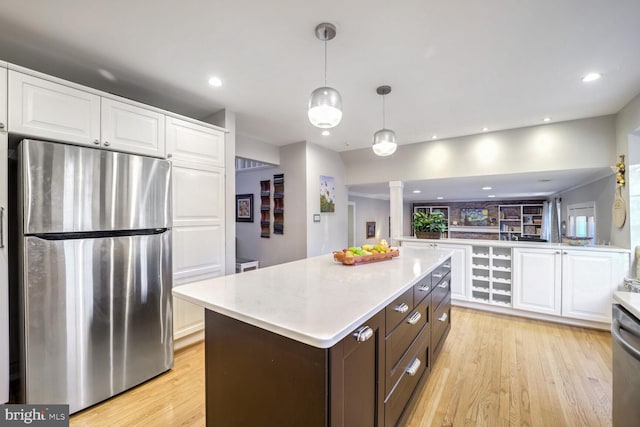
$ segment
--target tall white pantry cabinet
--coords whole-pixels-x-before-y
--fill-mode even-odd
[[[2,161],[6,161],[7,130],[20,136],[68,143],[168,159],[172,162],[173,238],[173,267],[174,287],[195,281],[225,275],[225,133],[224,129],[181,116],[147,105],[9,64],[0,74],[0,95],[4,108],[0,107],[0,122],[9,123],[0,132],[0,151]],[[175,298],[174,302],[174,345],[178,348],[203,338],[204,313],[202,308]],[[0,248],[0,291],[6,284],[5,249]],[[0,192],[0,208],[5,204],[6,192],[3,186]],[[6,178],[6,164],[0,162],[0,174]],[[0,321],[6,311],[0,309]],[[6,185],[6,179],[0,182]]]
[[[8,231],[7,220],[7,209],[8,195],[7,180],[8,142],[7,125],[8,121],[7,106],[7,70],[0,61],[0,404],[7,402],[9,397],[9,331],[8,327],[9,321],[8,314],[9,310],[8,301],[8,256],[7,235]]]

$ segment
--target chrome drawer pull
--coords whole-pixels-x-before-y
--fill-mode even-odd
[[[372,329],[371,328],[367,326],[363,326],[354,332],[353,335],[356,339],[356,341],[360,342],[364,342],[371,338],[372,337],[374,333]]]
[[[434,273],[432,276],[436,278],[438,278],[438,279],[443,277],[443,274],[439,273]]]
[[[439,288],[444,288],[448,287],[448,282],[446,281],[438,285]]]
[[[415,312],[412,316],[411,315],[407,321],[408,324],[414,325],[421,319],[421,315],[420,312]]]
[[[449,269],[451,268],[451,265],[449,264],[443,264],[443,267]]]
[[[443,313],[438,319],[438,321],[443,322],[445,322],[448,316],[447,317],[447,313]]]
[[[403,303],[399,305],[395,307],[394,306],[394,311],[401,313],[404,313],[408,311],[409,310],[409,306],[405,303]]]
[[[405,369],[405,372],[411,376],[415,376],[417,372],[421,365],[421,363],[420,359],[416,358],[412,363],[410,366]]]
[[[424,292],[428,292],[430,290],[430,286],[428,285],[423,285],[419,287],[418,290]]]

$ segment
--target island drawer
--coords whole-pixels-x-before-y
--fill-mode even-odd
[[[413,286],[414,292],[414,301],[417,305],[425,297],[431,293],[432,289],[432,278],[430,273]]]
[[[424,339],[424,330],[430,331],[430,297],[427,297],[403,321],[392,333],[388,335],[385,341],[386,367],[387,378],[386,387],[386,394],[390,391],[398,377],[395,373],[401,371],[402,360],[411,352],[411,348],[419,340]],[[390,377],[393,380],[389,381]]]
[[[431,364],[430,355],[430,347],[429,326],[427,325],[424,329],[419,338],[414,344],[411,349],[401,361],[399,376],[392,389],[385,399],[385,426],[394,426],[396,425],[413,394],[420,379],[430,371]]]
[[[449,257],[448,259],[442,262],[432,273],[432,282],[433,284],[437,283],[448,274],[450,273],[451,269],[451,260]]]
[[[434,310],[437,310],[440,305],[450,292],[450,274],[448,274],[438,282],[433,283],[432,297],[433,301],[432,302]]]
[[[450,294],[447,294],[446,298],[442,301],[441,306],[433,311],[432,332],[432,340],[433,358],[435,358],[439,352],[442,342],[444,342],[444,338],[450,329],[451,321],[451,303]]]
[[[413,288],[410,288],[388,305],[385,310],[386,322],[385,320],[386,332],[388,335],[407,315],[413,307]]]

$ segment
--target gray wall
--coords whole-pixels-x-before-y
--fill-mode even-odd
[[[307,224],[307,256],[310,257],[328,253],[344,248],[347,243],[347,208],[348,195],[345,183],[346,174],[344,165],[338,153],[315,144],[306,142],[306,158],[307,170],[306,193],[307,197],[306,201],[307,209],[304,217]],[[319,223],[313,221],[313,214],[320,213],[320,175],[333,177],[335,188],[335,213],[321,213],[321,219]]]
[[[349,201],[355,202],[356,207],[355,228],[355,244],[358,246],[368,243],[377,243],[380,239],[384,239],[390,242],[389,233],[389,226],[390,204],[389,200],[384,200],[354,196],[349,196]],[[366,239],[366,222],[373,221],[376,223],[376,238]]]
[[[379,157],[374,155],[371,149],[360,149],[341,153],[347,172],[347,185],[377,182],[422,180],[457,177],[470,177],[487,175],[607,167],[617,159],[615,137],[615,116],[599,117],[489,133],[449,139],[402,145],[395,154],[389,157]]]
[[[561,214],[562,220],[567,221],[567,209],[569,205],[590,202],[595,202],[596,226],[596,235],[595,240],[600,243],[604,242],[608,244],[611,240],[612,212],[612,206],[614,198],[614,193],[616,186],[615,175],[611,175],[596,181],[568,191],[560,193],[556,196],[562,198],[562,210]]]

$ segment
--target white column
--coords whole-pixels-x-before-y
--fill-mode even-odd
[[[390,219],[391,223],[390,228],[392,242],[391,240],[390,245],[399,246],[398,238],[402,237],[403,233],[403,189],[404,185],[402,181],[389,181],[390,195]]]

